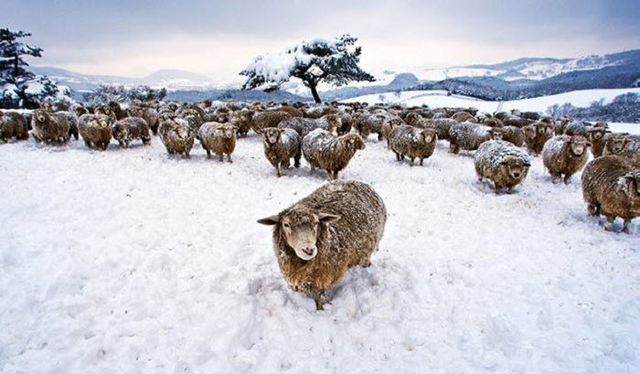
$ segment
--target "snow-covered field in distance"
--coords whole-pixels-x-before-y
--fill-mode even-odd
[[[326,182],[324,173],[310,174],[307,164],[278,179],[263,154],[260,138],[255,135],[239,140],[233,165],[206,159],[204,151],[197,145],[190,160],[169,157],[156,136],[150,146],[123,150],[112,144],[107,152],[88,150],[79,140],[58,148],[37,145],[32,141],[0,145],[0,222],[0,373],[214,373],[245,372],[480,373],[635,373],[640,371],[640,226],[633,222],[630,235],[604,232],[601,220],[586,215],[577,174],[570,185],[552,184],[536,157],[529,176],[513,195],[495,195],[489,185],[477,182],[470,154],[449,155],[444,141],[423,167],[398,163],[382,142],[371,139],[342,174],[342,178],[366,181],[384,198],[389,215],[380,251],[373,256],[370,269],[355,268],[341,281],[325,311],[316,311],[313,301],[288,290],[280,275],[271,246],[271,230],[255,220],[280,211]]]
[[[565,93],[526,99],[502,102],[490,101],[459,95],[447,96],[447,91],[439,90],[390,92],[382,94],[376,94],[356,97],[345,100],[343,102],[394,103],[399,103],[411,106],[427,105],[431,107],[467,107],[472,106],[486,112],[493,112],[497,110],[505,110],[518,109],[524,111],[530,111],[545,112],[551,105],[569,103],[577,107],[588,107],[592,102],[604,99],[604,103],[609,103],[617,96],[631,92],[640,94],[640,88],[630,88],[626,89],[600,89],[573,91]]]

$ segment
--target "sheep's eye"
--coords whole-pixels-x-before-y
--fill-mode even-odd
[[[290,225],[288,223],[284,223],[283,226],[286,228],[290,228]]]

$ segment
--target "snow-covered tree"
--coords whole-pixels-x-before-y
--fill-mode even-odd
[[[330,39],[317,39],[300,43],[279,53],[264,54],[255,58],[249,66],[239,74],[247,77],[242,89],[247,90],[261,87],[267,92],[278,90],[282,84],[288,81],[292,77],[301,79],[305,86],[309,88],[314,99],[317,103],[321,102],[316,88],[321,81],[338,86],[345,85],[352,81],[375,81],[374,77],[361,69],[358,65],[362,48],[353,46],[358,39],[347,34],[338,38]]]
[[[17,40],[32,35],[22,31],[12,31],[4,27],[0,31],[0,85],[6,97],[10,98],[14,95],[19,101],[18,105],[28,108],[34,108],[38,106],[38,100],[40,96],[34,94],[32,89],[29,93],[29,85],[35,81],[35,75],[31,72],[27,71],[28,63],[24,60],[23,56],[42,57],[42,49],[34,46],[28,45]],[[49,81],[48,88],[53,89],[51,85],[56,83]]]
[[[83,95],[83,99],[90,105],[95,105],[110,102],[108,101],[125,102],[133,100],[144,101],[162,100],[166,96],[167,92],[165,88],[157,90],[145,85],[137,86],[128,88],[123,85],[100,85],[99,87],[90,92]]]

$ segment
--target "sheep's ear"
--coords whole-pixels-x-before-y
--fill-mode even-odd
[[[275,225],[280,223],[280,219],[279,215],[274,215],[272,216],[266,217],[258,220],[257,222],[264,225]]]
[[[525,162],[524,165],[526,167],[531,167],[531,164],[529,162]]]
[[[340,219],[342,217],[341,216],[328,213],[322,213],[322,212],[318,214],[320,222],[328,223],[336,221]]]

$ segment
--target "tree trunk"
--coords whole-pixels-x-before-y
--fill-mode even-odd
[[[317,103],[321,103],[321,100],[318,94],[316,87],[316,83],[311,81],[307,81],[309,88],[310,89],[315,102]]]

